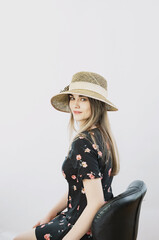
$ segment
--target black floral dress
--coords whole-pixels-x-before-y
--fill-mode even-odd
[[[106,150],[107,151],[103,152],[102,143],[102,139],[100,131],[98,128],[95,128],[90,131],[85,131],[84,136],[80,136],[73,141],[71,148],[68,155],[65,159],[62,166],[62,172],[66,180],[67,180],[69,189],[67,210],[60,213],[53,219],[49,223],[40,225],[41,226],[36,227],[35,232],[37,240],[61,240],[73,226],[83,211],[87,204],[87,201],[83,184],[83,179],[90,179],[100,178],[102,183],[103,190],[105,201],[110,200],[113,196],[111,187],[112,179],[111,173],[112,165],[112,156],[110,146],[108,142],[106,142]],[[93,239],[92,234],[91,236],[91,230],[80,239],[84,240],[89,239]],[[95,142],[92,140],[91,135],[93,135]],[[103,158],[107,160],[103,161]]]

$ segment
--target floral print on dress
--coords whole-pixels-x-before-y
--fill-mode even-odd
[[[112,171],[111,167],[108,172],[109,178],[111,175],[111,169]]]
[[[81,160],[81,158],[82,158],[80,154],[79,153],[76,157],[77,160]]]
[[[73,175],[70,177],[75,180],[77,178],[75,177],[77,176]]]
[[[91,150],[88,148],[86,148],[85,151],[86,152],[90,153]]]
[[[44,239],[49,240],[50,240],[50,237],[53,237],[49,234],[45,234],[44,237]]]
[[[88,175],[90,179],[94,179],[95,177],[93,174],[93,172],[89,173],[86,174]]]
[[[83,187],[81,190],[82,195],[83,194],[85,194],[85,191]]]
[[[86,162],[83,161],[81,164],[82,164],[82,167],[86,168],[88,166]]]
[[[102,152],[100,151],[98,151],[98,154],[101,158],[102,156]]]
[[[87,233],[87,235],[91,235],[92,237],[92,233],[90,229]]]
[[[85,131],[86,137],[79,137],[74,140],[68,155],[65,159],[62,166],[62,173],[68,184],[68,188],[69,190],[68,195],[68,199],[67,208],[64,212],[58,213],[58,215],[48,223],[40,226],[36,227],[36,234],[37,240],[61,240],[73,226],[85,208],[87,204],[87,200],[83,182],[84,179],[90,179],[100,178],[102,184],[105,201],[106,202],[112,198],[112,193],[111,184],[113,177],[111,176],[112,168],[112,156],[110,153],[110,147],[108,143],[106,143],[107,155],[107,159],[104,165],[102,165],[102,159],[104,154],[102,147],[102,140],[100,131],[98,129],[94,129],[92,133]],[[89,231],[84,235],[84,239],[93,240],[91,231]],[[93,135],[96,140],[96,143],[92,142],[91,135]]]
[[[49,222],[48,225],[53,224],[53,220],[52,222]]]
[[[96,151],[98,149],[98,145],[94,144],[92,146]]]
[[[45,227],[45,224],[44,224],[40,226],[42,227],[41,228]]]

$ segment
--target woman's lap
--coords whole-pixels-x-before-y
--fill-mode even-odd
[[[62,215],[59,215],[48,223],[40,225],[41,226],[36,227],[35,232],[35,233],[37,240],[45,240],[43,239],[50,240],[57,240],[62,239],[71,228],[71,224],[69,223],[67,218],[66,216],[61,214]]]
[[[40,225],[33,229],[25,233],[21,234],[14,238],[14,240],[45,240],[43,239],[50,240],[61,240],[67,233],[71,228],[72,226],[69,222],[66,216],[62,214],[59,215],[48,223]],[[91,234],[86,234],[80,239],[83,240],[92,239],[92,238]]]

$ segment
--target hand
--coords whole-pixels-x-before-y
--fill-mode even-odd
[[[48,223],[51,219],[48,217],[44,217],[44,218],[38,221],[33,227],[34,228],[35,228],[40,225],[43,224]]]

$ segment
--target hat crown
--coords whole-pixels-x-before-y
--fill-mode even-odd
[[[105,78],[100,75],[96,73],[90,72],[79,72],[73,75],[71,83],[80,82],[84,82],[82,83],[86,82],[90,83],[95,84],[105,89],[106,91],[107,89],[107,82]]]

